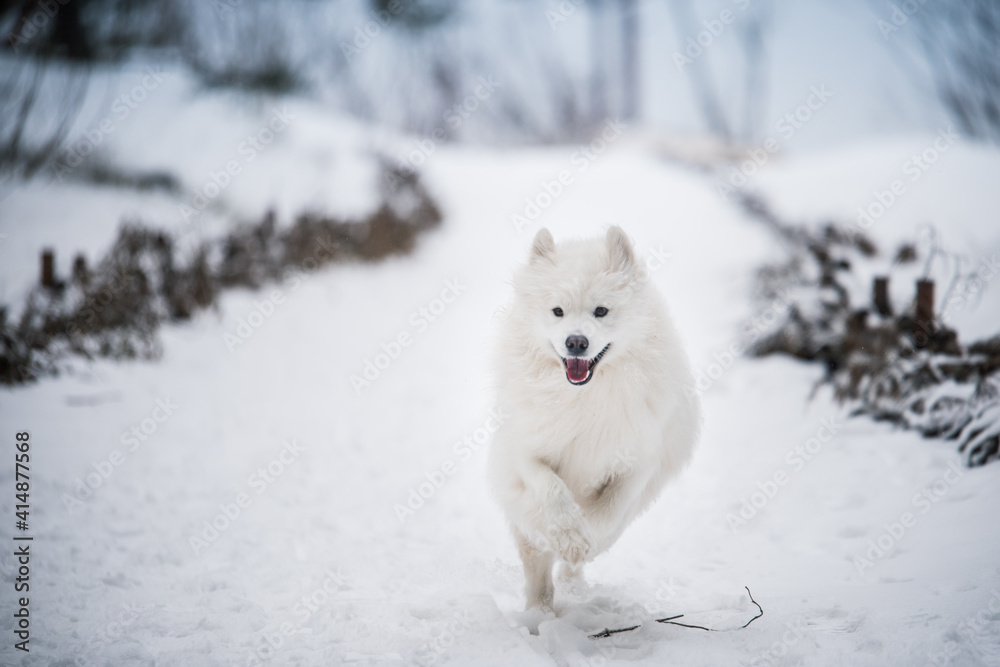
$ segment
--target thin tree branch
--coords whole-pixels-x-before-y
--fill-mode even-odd
[[[683,618],[684,614],[677,615],[655,620],[659,623],[669,624],[692,629],[700,629],[705,631],[716,632],[721,630],[698,625],[681,623],[675,619]],[[614,634],[632,631],[638,629],[641,625],[617,629],[610,629],[606,628],[601,632],[588,636],[592,639],[609,637]],[[745,586],[751,602],[757,607],[758,613],[752,618],[739,628],[744,629],[756,620],[764,615],[763,607],[754,599],[748,586]]]
[[[684,624],[671,619],[681,618],[684,614],[664,619],[657,619],[658,623],[670,624],[682,627],[695,629],[699,629],[707,631],[716,631],[718,630],[698,625]]]
[[[593,639],[610,637],[613,634],[627,632],[632,631],[638,629],[641,625],[636,625],[631,627],[616,629],[606,629],[598,634],[589,635],[589,638]]]
[[[741,629],[745,629],[754,621],[763,616],[764,612],[762,608],[756,601],[753,597],[751,592],[748,586],[745,586],[751,601],[759,609],[759,613],[742,626]]]

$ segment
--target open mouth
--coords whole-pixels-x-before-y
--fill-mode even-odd
[[[610,342],[595,356],[589,359],[581,357],[577,357],[563,358],[563,364],[565,368],[567,378],[570,383],[578,386],[586,384],[591,378],[595,367],[610,347]]]

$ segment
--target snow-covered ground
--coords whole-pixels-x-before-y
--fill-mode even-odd
[[[606,665],[1000,665],[1000,525],[992,518],[1000,499],[1000,464],[970,471],[958,466],[954,445],[844,416],[824,392],[806,401],[820,369],[780,359],[753,361],[728,354],[745,324],[769,313],[751,305],[751,270],[781,255],[765,229],[716,194],[715,176],[670,163],[630,132],[591,160],[572,147],[496,150],[435,146],[421,166],[426,183],[445,211],[444,225],[421,240],[415,254],[374,265],[335,266],[309,275],[300,283],[224,294],[219,309],[163,331],[164,359],[157,363],[96,363],[31,386],[0,390],[0,478],[3,665]],[[693,464],[611,550],[588,567],[586,590],[559,590],[557,616],[524,614],[519,560],[483,478],[492,409],[487,362],[495,312],[507,297],[510,271],[543,224],[558,238],[599,233],[612,222],[624,226],[651,263],[652,279],[666,294],[697,371],[705,374],[705,433]],[[221,226],[230,210],[249,218],[274,203],[283,222],[303,208],[362,210],[373,185],[356,175],[371,167],[371,144],[396,155],[414,147],[411,140],[388,137],[290,105],[297,118],[224,193],[227,209],[203,214]],[[75,249],[97,259],[124,215],[185,231],[177,202],[164,195],[136,195],[69,184],[21,187],[0,210],[0,275],[4,300],[15,301],[35,276],[38,248],[54,244],[64,272]],[[889,245],[930,220],[970,258],[999,251],[1000,155],[960,143],[870,232]],[[850,216],[935,138],[931,134],[772,162],[749,185],[771,196],[777,209],[807,221]],[[155,135],[156,110],[121,125],[112,145],[124,164],[171,167],[194,190],[238,152],[241,137],[270,121],[267,105],[206,131],[207,119],[228,116],[209,100],[170,135]],[[13,650],[14,433],[31,432],[31,653]],[[955,315],[980,335],[997,331],[998,289],[989,284],[978,305]],[[520,230],[513,223],[563,172],[573,181]],[[224,338],[255,312],[253,334],[233,350]],[[654,623],[677,614],[720,633]],[[641,629],[596,641],[587,634],[641,623]],[[198,146],[196,161],[170,161],[178,146]],[[744,586],[764,608],[764,617],[739,630],[755,613]]]

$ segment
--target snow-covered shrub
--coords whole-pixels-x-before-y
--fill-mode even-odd
[[[181,321],[214,304],[220,291],[237,286],[255,288],[279,280],[295,267],[313,270],[329,263],[344,261],[377,261],[393,254],[411,252],[420,233],[441,223],[441,213],[414,173],[402,173],[387,166],[384,181],[394,185],[383,193],[382,205],[362,220],[341,220],[310,213],[301,214],[288,228],[279,228],[271,211],[257,223],[239,226],[221,238],[202,243],[182,257],[170,235],[135,222],[123,224],[110,250],[92,271],[79,259],[70,278],[31,290],[16,319],[8,306],[0,305],[0,383],[19,384],[59,370],[59,361],[70,354],[118,359],[157,358],[161,351],[157,330],[164,321]]]
[[[836,399],[853,407],[853,413],[918,431],[924,436],[958,441],[968,466],[979,466],[1000,456],[1000,336],[966,346],[960,344],[958,334],[936,318],[929,322],[919,322],[915,302],[908,303],[896,314],[889,304],[862,302],[860,296],[868,294],[857,274],[857,266],[877,261],[879,250],[864,234],[829,223],[816,231],[783,223],[760,200],[747,199],[745,208],[773,229],[789,249],[787,260],[761,268],[757,277],[759,297],[769,303],[779,294],[791,304],[785,317],[759,339],[750,352],[756,356],[783,354],[805,361],[823,363],[826,372],[818,384],[830,386]],[[895,253],[895,265],[914,263],[918,255],[912,246],[904,246]],[[882,266],[881,273],[888,276],[891,266]]]

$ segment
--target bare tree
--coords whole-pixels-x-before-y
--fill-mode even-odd
[[[766,78],[767,68],[766,36],[769,32],[771,21],[771,6],[765,2],[749,8],[738,30],[743,56],[744,89],[743,94],[743,115],[740,136],[743,141],[751,142],[757,139],[764,122],[763,116],[766,108],[767,94]]]
[[[698,57],[688,64],[686,77],[690,84],[692,92],[703,119],[712,133],[727,141],[731,141],[735,137],[732,127],[723,109],[716,86],[709,67],[707,57]],[[671,7],[679,41],[683,41],[687,35],[697,31],[697,22],[694,17],[688,0],[671,0]]]
[[[640,101],[640,64],[639,49],[640,45],[639,12],[636,0],[619,0],[619,7],[621,24],[622,68],[622,92],[623,102],[622,115],[627,119],[634,119],[638,117]]]
[[[994,0],[953,0],[947,3],[928,3],[920,5],[913,15],[895,14],[891,17],[892,23],[886,22],[887,30],[904,29],[911,19],[915,26],[918,43],[931,73],[934,89],[940,101],[965,135],[1000,143],[1000,4]]]
[[[751,143],[758,135],[764,122],[763,115],[767,99],[766,78],[768,65],[766,47],[767,37],[771,27],[771,8],[768,0],[761,1],[736,13],[732,30],[737,33],[739,44],[739,61],[727,63],[727,70],[741,72],[743,82],[742,99],[723,98],[710,66],[711,59],[721,57],[727,52],[721,48],[704,47],[701,53],[688,59],[685,65],[685,72],[696,104],[709,131],[727,141],[739,140]],[[690,0],[670,0],[670,6],[679,40],[686,43],[689,37],[698,33],[702,24],[693,14]]]
[[[0,86],[0,172],[30,178],[46,166],[62,146],[81,108],[89,75],[89,67],[85,65],[53,62],[45,56],[19,57],[5,69]]]
[[[609,108],[606,71],[607,59],[606,37],[607,29],[605,7],[605,0],[592,0],[589,4],[589,42],[588,46],[590,62],[589,91],[591,122],[598,123],[607,117]]]

